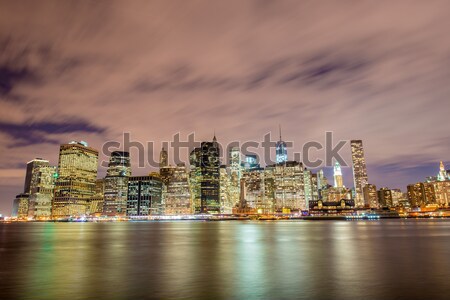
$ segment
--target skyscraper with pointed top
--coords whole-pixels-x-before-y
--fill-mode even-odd
[[[201,142],[200,159],[201,164],[200,197],[201,202],[200,213],[220,213],[220,195],[219,197],[220,189],[220,149],[215,133],[212,142]]]
[[[276,144],[276,162],[277,164],[281,163],[285,163],[287,160],[287,147],[286,143],[282,140],[281,129],[281,124],[279,127],[279,140]]]
[[[167,167],[168,165],[168,154],[163,145],[161,152],[160,151],[160,156],[159,167],[162,168]]]
[[[342,173],[341,166],[337,160],[334,166],[334,187],[338,188],[342,188],[343,186],[343,178]]]

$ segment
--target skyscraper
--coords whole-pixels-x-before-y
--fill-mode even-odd
[[[339,162],[336,161],[334,168],[334,187],[338,188],[342,188],[343,186],[343,179],[341,167],[339,163]]]
[[[374,208],[378,208],[379,204],[378,203],[378,196],[376,186],[372,184],[368,184],[363,187],[364,202],[364,206],[367,207]]]
[[[43,164],[34,167],[32,172],[30,188],[29,207],[28,216],[37,220],[41,220],[50,219],[51,217],[52,200],[53,200],[55,184],[57,176],[57,172],[56,167]]]
[[[200,185],[201,203],[201,213],[220,213],[220,195],[219,197],[220,189],[220,152],[219,145],[215,136],[214,137],[212,142],[201,142],[201,181]]]
[[[390,189],[385,187],[379,189],[377,193],[379,203],[381,207],[392,207],[393,205],[392,193]]]
[[[306,209],[305,191],[304,184],[303,164],[301,162],[291,161],[284,162],[286,163],[267,166],[265,172],[265,179],[270,182],[270,178],[273,180],[274,198],[274,209],[278,212],[285,212],[302,210]]]
[[[103,214],[109,216],[126,216],[128,184],[128,179],[131,175],[131,169],[129,152],[119,151],[115,151],[111,153],[106,176],[104,182],[104,201]]]
[[[59,176],[56,182],[55,195],[52,206],[52,218],[58,218],[77,217],[85,215],[90,197],[94,196],[98,161],[98,151],[90,147],[84,142],[76,142],[74,141],[67,144],[62,144],[60,147],[59,161],[58,168]]]
[[[49,166],[49,161],[41,158],[35,158],[27,163],[26,173],[24,187],[24,193],[26,193],[30,194],[31,192],[31,182],[32,180],[33,170],[41,166]]]
[[[232,147],[229,152],[229,201],[232,208],[238,204],[240,197],[240,180],[242,176],[241,155],[239,147]]]
[[[29,199],[29,194],[25,193],[24,193],[17,195],[13,202],[12,217],[16,217],[23,220],[27,219],[28,215]]]
[[[355,194],[355,204],[358,208],[364,206],[363,188],[368,182],[368,178],[366,169],[366,165],[364,155],[363,145],[361,140],[352,140],[351,143],[352,160],[354,184]]]
[[[197,214],[201,212],[201,181],[202,177],[201,166],[201,148],[194,148],[191,152],[189,158],[190,163],[189,176],[189,183],[191,195],[191,201],[192,207],[193,212]]]
[[[446,172],[445,167],[442,161],[440,161],[440,165],[439,172],[437,176],[437,180],[439,181],[443,181],[448,180],[447,175],[447,170]]]
[[[170,166],[170,165],[160,168],[160,175],[164,184],[163,191],[163,198],[165,205],[165,215],[177,215],[190,214],[192,213],[191,196],[189,184],[189,173],[184,163],[181,163],[176,166]]]
[[[276,162],[277,164],[286,162],[287,160],[287,147],[286,143],[282,140],[281,131],[281,126],[279,127],[279,131],[280,137],[279,135],[279,140],[276,144]]]
[[[128,199],[127,204],[127,215],[132,217],[135,216],[140,216],[159,215],[164,214],[164,204],[162,200],[162,194],[163,184],[162,179],[156,176],[135,176],[133,177],[129,177],[128,184],[128,191],[127,195]]]

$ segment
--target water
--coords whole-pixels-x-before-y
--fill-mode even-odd
[[[202,299],[448,299],[450,291],[450,220],[384,220],[378,221],[293,221],[262,222],[258,221],[200,222],[192,221],[125,223],[30,223],[0,224],[0,299],[156,299],[179,298]]]

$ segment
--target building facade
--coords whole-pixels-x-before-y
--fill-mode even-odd
[[[95,194],[95,187],[97,175],[98,161],[98,151],[90,147],[84,142],[69,142],[71,143],[61,145],[60,148],[58,170],[58,177],[56,181],[55,194],[52,206],[52,217],[56,219],[72,217],[78,217],[86,215],[89,203],[89,199]]]
[[[133,217],[155,215],[160,215],[164,214],[165,209],[162,195],[163,187],[162,179],[158,176],[133,176],[128,179],[127,208],[127,216]]]
[[[364,207],[363,187],[368,183],[368,179],[365,160],[364,153],[363,144],[361,140],[352,140],[351,142],[352,164],[352,168],[354,181],[355,197],[355,205],[358,207]]]
[[[122,217],[126,215],[127,207],[128,179],[131,175],[131,168],[129,152],[119,151],[113,151],[111,155],[105,179],[104,180],[104,199],[103,214],[107,216],[117,216]]]

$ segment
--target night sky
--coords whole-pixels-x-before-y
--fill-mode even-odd
[[[144,142],[154,140],[158,147],[179,131],[183,139],[193,131],[199,140],[211,140],[214,129],[219,142],[259,140],[269,131],[278,136],[278,123],[283,127],[283,140],[295,142],[292,150],[300,151],[303,143],[312,140],[324,141],[325,131],[333,131],[335,139],[363,139],[370,183],[405,190],[406,185],[437,174],[440,160],[449,168],[450,64],[450,1],[116,1],[4,1],[0,3],[0,193],[0,213],[10,214],[13,197],[22,191],[26,162],[36,157],[44,157],[57,166],[59,143],[82,139],[98,150],[107,140],[120,140],[123,132],[130,132],[132,139]],[[352,186],[351,169],[343,168],[345,185]],[[134,160],[134,175],[146,174],[151,168],[138,169]],[[348,144],[342,153],[350,160]],[[102,167],[99,176],[106,172]]]

